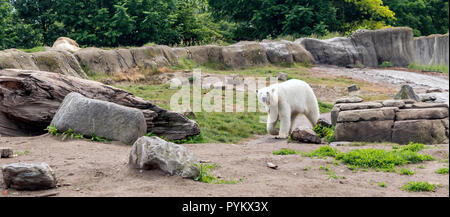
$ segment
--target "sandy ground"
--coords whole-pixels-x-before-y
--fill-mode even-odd
[[[39,196],[50,193],[57,193],[57,196],[157,196],[194,196],[214,196],[282,196],[304,197],[329,196],[345,197],[350,196],[373,196],[377,197],[390,196],[408,197],[413,196],[449,196],[449,175],[435,175],[434,171],[449,164],[436,161],[404,166],[417,172],[412,176],[405,176],[395,173],[377,172],[373,171],[365,172],[360,171],[355,173],[348,169],[343,165],[332,165],[333,158],[325,159],[312,159],[298,155],[284,156],[274,156],[271,151],[287,148],[308,152],[319,147],[320,145],[292,143],[280,140],[276,140],[269,136],[259,136],[237,144],[190,144],[185,146],[192,150],[200,160],[204,160],[219,164],[220,168],[213,171],[215,175],[228,179],[244,179],[240,184],[211,184],[203,183],[168,175],[159,170],[139,171],[128,167],[128,158],[131,147],[117,142],[107,144],[76,140],[66,141],[47,135],[37,137],[19,138],[1,138],[0,142],[1,146],[12,147],[16,153],[29,152],[13,158],[7,159],[0,159],[0,165],[18,162],[47,162],[55,171],[60,187],[52,190],[34,192],[9,190],[7,196]],[[403,191],[399,188],[410,181],[425,181],[443,185],[434,192],[414,193]],[[449,144],[434,146],[423,151],[439,159],[448,159]],[[329,175],[318,168],[321,166],[328,166],[339,176],[345,176],[345,179],[330,180]],[[337,147],[342,151],[347,151],[354,148],[365,148],[369,147],[390,148],[386,145],[369,145],[362,147],[353,147],[343,146]],[[269,161],[279,166],[278,170],[269,169],[266,165]],[[4,191],[5,187],[0,173],[0,190]],[[384,188],[378,186],[378,182],[385,182],[388,186]],[[424,170],[416,167],[420,165],[425,165]]]

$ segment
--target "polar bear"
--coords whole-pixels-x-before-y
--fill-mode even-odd
[[[267,128],[268,133],[272,135],[278,135],[276,138],[283,139],[287,138],[294,128],[294,121],[298,115],[305,115],[312,125],[315,126],[320,118],[320,113],[317,99],[311,87],[306,82],[295,79],[290,80],[282,83],[278,83],[265,88],[259,89],[257,92],[258,99],[265,107],[268,113]],[[278,120],[280,120],[280,127],[279,134],[275,128]]]

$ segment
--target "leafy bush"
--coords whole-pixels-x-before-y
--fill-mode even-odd
[[[323,126],[322,124],[317,124],[313,129],[314,132],[321,138],[325,138],[325,141],[329,143],[335,141],[335,128],[334,126],[330,127]]]

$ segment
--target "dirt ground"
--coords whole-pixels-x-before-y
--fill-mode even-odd
[[[212,197],[226,196],[230,197],[239,196],[260,196],[327,197],[368,196],[372,197],[397,196],[403,197],[420,196],[434,197],[439,196],[449,196],[449,175],[440,175],[433,172],[449,163],[440,163],[437,159],[448,159],[449,149],[449,144],[438,145],[423,151],[435,157],[436,161],[404,166],[417,172],[412,176],[406,176],[393,173],[371,171],[367,172],[360,171],[355,173],[342,164],[337,166],[332,163],[334,158],[322,159],[313,159],[299,155],[279,156],[273,155],[272,151],[287,148],[308,152],[319,147],[320,145],[292,143],[282,140],[276,140],[269,136],[259,136],[237,144],[191,144],[185,145],[197,155],[198,159],[219,164],[220,168],[212,171],[215,175],[228,179],[242,179],[242,183],[234,184],[208,184],[169,175],[157,170],[147,171],[140,171],[128,167],[128,158],[131,147],[117,142],[109,144],[98,143],[82,140],[62,141],[58,138],[47,135],[37,137],[19,138],[0,138],[0,145],[13,148],[19,156],[8,159],[0,159],[0,165],[19,162],[47,162],[53,169],[58,179],[59,187],[53,190],[32,192],[9,189],[7,195],[0,195],[0,197],[15,196],[42,196],[49,193],[57,193],[57,196],[100,196],[104,197],[115,196],[150,196],[155,197],[166,196],[195,197],[199,196]],[[426,181],[437,184],[443,184],[434,192],[412,193],[399,189],[410,181]],[[339,176],[345,176],[345,179],[330,180],[328,175],[323,170],[319,170],[319,166],[328,166]],[[370,145],[361,147],[337,146],[342,151],[347,151],[354,148],[365,148],[369,147],[386,148],[392,148],[387,145]],[[274,170],[267,167],[267,161],[278,165],[278,169]],[[4,193],[5,187],[0,173],[0,189]],[[379,187],[377,182],[384,182],[388,184],[386,188]],[[425,165],[423,169],[416,168],[420,165]]]

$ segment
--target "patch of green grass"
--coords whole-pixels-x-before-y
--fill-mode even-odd
[[[294,150],[287,148],[286,148],[276,151],[271,152],[274,154],[272,155],[294,155],[298,154],[298,152]]]
[[[309,166],[307,166],[302,169],[305,171],[307,171],[311,169],[311,167]]]
[[[240,179],[239,180],[231,179],[220,179],[213,175],[210,171],[216,169],[220,167],[220,165],[216,164],[205,164],[201,163],[200,165],[197,164],[193,165],[200,169],[199,170],[199,174],[193,179],[196,181],[207,183],[218,184],[237,184],[242,182],[244,180]]]
[[[386,186],[387,188],[387,184],[384,182],[378,182],[378,186],[381,187],[385,188]]]
[[[392,150],[376,149],[354,149],[346,153],[342,153],[336,149],[329,146],[324,146],[308,153],[302,153],[302,156],[323,158],[328,157],[334,157],[341,162],[347,165],[348,168],[355,171],[361,168],[366,169],[371,168],[380,171],[390,172],[394,171],[396,166],[434,160],[434,158],[429,155],[416,153],[424,148],[424,144],[411,143],[408,145],[402,146]]]
[[[385,62],[381,62],[383,63],[379,66],[381,67],[385,67],[385,68],[389,67],[393,67],[393,64],[392,63],[388,61],[383,61]]]
[[[57,137],[61,135],[62,137],[62,141],[66,140],[67,138],[76,139],[84,139],[85,137],[81,133],[77,133],[72,130],[73,129],[68,129],[67,131],[63,132],[59,131],[54,125],[50,125],[52,126],[49,126],[45,129],[50,135],[55,136]],[[108,143],[111,141],[103,137],[97,136],[94,134],[92,134],[88,139],[92,140],[90,141],[99,142]]]
[[[327,145],[321,147],[316,150],[312,151],[309,153],[303,153],[302,155],[304,156],[313,158],[314,157],[322,158],[331,157],[335,157],[340,153],[338,150]]]
[[[411,170],[404,168],[399,168],[401,169],[397,172],[401,175],[406,175],[411,176],[415,174],[415,172]]]
[[[37,46],[39,47],[36,47],[28,49],[19,49],[19,50],[24,52],[29,53],[41,52],[46,50],[46,48],[42,46]]]
[[[27,155],[31,153],[29,150],[25,150],[22,152],[16,152],[17,156]]]
[[[440,174],[446,175],[449,174],[449,168],[442,167],[444,168],[441,168],[435,171],[435,173]]]
[[[319,104],[320,113],[327,113],[331,112],[332,108],[333,110],[334,105],[332,104],[321,102],[319,100],[318,104]]]
[[[416,167],[419,169],[423,169],[427,168],[423,165],[420,165]]]
[[[434,191],[437,187],[437,185],[428,183],[429,182],[409,182],[409,183],[403,186],[402,189],[402,190],[406,190],[410,192],[421,192],[426,191],[424,192]]]
[[[329,143],[334,142],[335,140],[335,128],[334,126],[328,127],[324,126],[321,124],[317,124],[313,129],[314,132],[321,138],[325,138],[325,141]]]
[[[201,131],[200,135],[180,141],[173,141],[176,143],[237,143],[243,139],[249,138],[255,135],[262,135],[266,134],[266,126],[264,123],[260,123],[260,117],[268,114],[264,112],[248,112],[246,107],[244,112],[196,112],[195,117],[191,117],[191,119],[196,121],[199,125]],[[161,107],[170,110],[170,99],[179,89],[171,89],[169,85],[129,85],[125,86],[116,86],[156,104]],[[245,94],[244,101],[244,105],[248,106],[248,94]],[[203,93],[207,93],[205,89]],[[191,96],[191,103],[193,100]]]
[[[414,163],[433,160],[432,156],[420,154],[409,150],[400,151],[392,150],[394,151],[389,151],[381,149],[354,149],[347,153],[341,153],[336,156],[336,159],[342,161],[346,164],[357,168],[370,168],[377,169],[385,171],[392,171],[396,166],[400,166],[405,164]]]
[[[408,68],[413,69],[424,71],[439,72],[448,74],[449,72],[449,67],[445,65],[424,65],[412,63],[412,64],[409,65]]]
[[[320,165],[319,170],[327,171],[330,171],[330,167],[328,166],[321,166]]]

